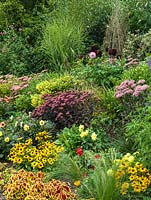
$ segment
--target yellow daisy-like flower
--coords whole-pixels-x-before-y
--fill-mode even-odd
[[[134,167],[128,167],[128,173],[133,174],[137,173],[137,169]]]
[[[134,156],[130,156],[127,158],[128,162],[132,163],[134,160],[135,159]]]
[[[77,187],[79,187],[81,183],[80,180],[76,180],[75,182],[74,180],[74,185]]]
[[[42,120],[38,123],[42,126],[46,123],[44,122],[46,121]]]
[[[0,133],[0,137],[4,135],[3,134],[1,130]]]
[[[141,185],[136,185],[133,187],[134,191],[135,192],[136,192],[140,193],[141,191]]]
[[[79,131],[82,132],[84,129],[84,125],[80,125],[79,127]]]
[[[35,161],[31,163],[31,165],[34,169],[37,165],[37,161],[36,163]]]
[[[144,166],[139,162],[136,162],[135,165],[136,168],[140,168]]]
[[[131,181],[135,180],[135,176],[134,175],[130,175],[132,176],[129,176],[129,180]]]
[[[23,158],[18,158],[17,160],[17,164],[21,164],[23,160],[21,159]]]
[[[30,127],[28,126],[30,125],[25,124],[23,128],[25,130],[23,131],[28,131]]]
[[[40,169],[44,167],[43,163],[41,162],[37,164],[37,167]]]
[[[7,137],[3,140],[7,143],[11,140],[9,139],[11,138]]]
[[[47,160],[49,164],[53,164],[54,162],[52,158],[50,158]]]
[[[93,139],[91,140],[96,140],[97,136],[95,133],[96,132],[92,133],[91,137]]]
[[[88,134],[88,130],[84,131],[82,131],[80,135],[81,138],[86,137]]]
[[[129,187],[129,183],[128,182],[124,182],[121,187],[121,190],[120,191],[122,195],[126,195],[127,191]]]

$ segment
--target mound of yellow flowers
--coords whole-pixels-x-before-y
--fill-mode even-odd
[[[58,159],[59,154],[63,149],[63,147],[57,145],[53,142],[51,142],[48,140],[50,136],[47,135],[49,134],[45,131],[44,131],[36,134],[35,140],[37,141],[37,145],[33,145],[33,140],[30,138],[28,139],[23,143],[20,142],[14,145],[14,147],[10,150],[9,159],[11,161],[16,164],[23,166],[26,168],[27,166],[32,168],[33,169],[41,169],[46,166],[51,165]]]
[[[142,192],[146,192],[147,190],[151,185],[151,174],[148,169],[143,166],[140,162],[135,161],[135,156],[134,156],[129,153],[128,153],[121,158],[123,159],[119,159],[115,161],[117,166],[117,169],[115,173],[115,177],[117,181],[117,187],[120,188],[120,192],[122,195],[126,195],[129,192],[138,193]]]

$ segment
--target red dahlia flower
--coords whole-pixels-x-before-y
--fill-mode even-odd
[[[77,155],[82,156],[83,155],[83,151],[82,147],[80,147],[76,149],[76,153]]]

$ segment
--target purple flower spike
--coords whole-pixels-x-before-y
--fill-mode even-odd
[[[148,63],[148,66],[151,73],[151,58],[150,58],[147,63]]]

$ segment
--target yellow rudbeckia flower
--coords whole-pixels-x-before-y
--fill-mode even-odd
[[[3,140],[7,143],[11,140],[9,139],[11,138],[7,137]]]

